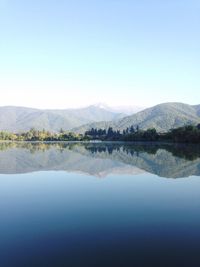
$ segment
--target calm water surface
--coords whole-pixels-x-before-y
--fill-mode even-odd
[[[78,266],[82,267],[143,266],[181,266],[196,267],[200,266],[200,148],[196,146],[186,146],[139,144],[84,144],[68,143],[50,144],[0,143],[0,267],[15,267]]]

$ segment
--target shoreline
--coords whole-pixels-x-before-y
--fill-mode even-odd
[[[169,145],[182,145],[180,146],[187,145],[200,145],[200,143],[176,142],[168,141],[104,141],[100,140],[96,141],[66,141],[58,141],[60,140],[54,141],[33,141],[25,140],[21,141],[7,140],[0,140],[0,143],[19,143],[41,144],[52,144],[65,143],[74,144],[72,143],[83,144],[122,144],[131,145],[135,144],[150,145],[164,145],[162,144]]]

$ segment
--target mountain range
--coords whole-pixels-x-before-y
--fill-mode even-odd
[[[156,128],[160,133],[186,124],[196,124],[200,123],[200,105],[190,105],[181,103],[177,103],[165,103],[154,106],[150,108],[147,108],[131,115],[121,112],[123,107],[111,108],[102,104],[93,105],[83,108],[75,109],[53,110],[46,110],[22,107],[8,106],[0,107],[0,130],[5,130],[15,132],[27,131],[33,128],[40,130],[44,129],[53,132],[58,132],[61,128],[64,130],[70,130],[78,133],[82,133],[92,128],[98,128],[107,129],[111,127],[116,130],[123,130],[133,125],[135,127],[138,125],[141,129]],[[137,106],[135,110],[139,110]],[[132,106],[132,113],[134,109]]]
[[[162,132],[188,124],[196,124],[200,123],[200,105],[190,105],[182,103],[172,102],[174,103],[165,103],[154,106],[150,108],[145,109],[135,114],[113,121],[105,121],[89,124],[84,125],[73,130],[76,132],[83,133],[92,128],[96,128],[107,129],[111,127],[115,130],[119,130],[121,131],[131,126],[139,126],[140,129],[156,128],[157,131]]]
[[[65,130],[70,130],[75,127],[94,122],[105,121],[112,121],[121,118],[125,116],[125,114],[120,113],[105,109],[95,105],[83,108],[75,109],[53,110],[46,110],[23,107],[19,107],[11,106],[0,107],[0,130],[4,130],[16,132],[27,131],[33,128],[40,130],[44,129],[49,131],[58,132],[61,128]]]

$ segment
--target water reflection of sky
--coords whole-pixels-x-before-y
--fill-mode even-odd
[[[0,175],[0,212],[1,216],[0,225],[0,260],[1,266],[91,266],[97,262],[97,266],[118,266],[122,260],[128,266],[141,263],[143,267],[149,264],[161,264],[164,256],[169,264],[186,263],[195,258],[199,260],[198,248],[200,243],[200,233],[199,229],[200,219],[199,209],[200,205],[200,197],[199,193],[200,181],[198,177],[192,177],[185,179],[163,179],[151,174],[144,173],[136,176],[124,175],[110,175],[108,179],[95,179],[89,175],[52,171],[24,174]]]

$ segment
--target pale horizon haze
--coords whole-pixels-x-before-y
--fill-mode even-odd
[[[200,82],[199,76],[200,70],[200,1],[171,0],[167,1],[151,0],[132,1],[128,0],[111,0],[103,1],[87,0],[83,1],[45,0],[26,1],[22,0],[0,0],[0,106],[13,105],[40,108],[70,108],[81,107],[101,102],[111,106],[137,106],[146,107],[165,102],[182,102],[190,104],[200,104],[199,98]]]

